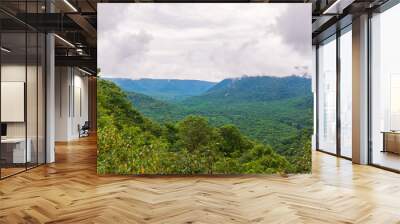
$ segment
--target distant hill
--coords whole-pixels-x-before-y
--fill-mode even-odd
[[[259,76],[257,77],[246,77],[231,79],[226,79],[215,85],[202,95],[201,96],[188,99],[188,101],[192,101],[197,98],[201,98],[201,100],[213,100],[227,102],[236,102],[240,101],[253,102],[261,102],[285,99],[302,96],[311,95],[311,79],[297,76],[281,77]]]
[[[294,76],[287,77],[245,77],[238,79],[226,79],[216,84],[200,96],[189,97],[182,101],[173,103],[155,99],[151,97],[136,93],[128,93],[128,97],[137,109],[147,116],[161,123],[177,121],[188,115],[192,114],[204,116],[208,118],[211,124],[218,126],[225,124],[234,124],[244,133],[248,136],[261,142],[272,145],[282,152],[287,150],[288,146],[281,146],[285,142],[289,142],[298,135],[301,129],[312,129],[312,113],[313,99],[311,91],[311,80],[307,78]]]
[[[130,92],[134,92],[144,94],[152,97],[157,99],[169,101],[179,101],[187,98],[192,96],[196,96],[200,95],[204,93],[217,83],[212,82],[195,80],[188,80],[166,79],[141,79],[135,80],[123,78],[109,78],[121,88],[125,91]]]

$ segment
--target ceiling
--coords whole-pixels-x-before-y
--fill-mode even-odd
[[[55,32],[58,36],[56,39],[56,65],[63,65],[80,66],[96,74],[96,64],[97,52],[96,47],[97,34],[96,30],[97,26],[97,15],[96,8],[98,3],[171,2],[186,2],[188,1],[146,0],[141,1],[127,0],[47,0],[47,7],[46,0],[25,1],[17,0],[2,0],[0,3],[0,19],[3,32],[17,32],[28,27],[41,32]],[[311,3],[313,12],[312,23],[313,43],[315,44],[336,32],[337,27],[344,26],[351,24],[352,17],[382,4],[388,0],[266,0],[223,0],[219,1],[205,0],[204,2],[236,2],[240,3],[244,2],[263,3]]]

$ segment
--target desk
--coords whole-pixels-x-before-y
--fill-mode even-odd
[[[2,151],[2,159],[5,159],[7,164],[8,163],[19,164],[29,162],[31,162],[31,146],[32,144],[31,139],[28,138],[27,141],[28,143],[25,152],[25,138],[4,138],[6,139],[1,139]]]
[[[383,151],[381,152],[390,152],[398,154],[400,154],[400,132],[398,131],[385,131],[387,132],[382,132],[383,134]]]

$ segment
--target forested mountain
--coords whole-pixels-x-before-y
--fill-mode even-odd
[[[211,88],[215,83],[206,81],[194,80],[163,79],[140,79],[136,80],[121,78],[113,78],[108,80],[110,80],[116,83],[119,87],[128,92],[132,92],[141,93],[158,99],[170,101],[177,101],[193,96],[201,95]]]
[[[206,101],[231,102],[261,102],[286,99],[302,96],[307,96],[311,94],[311,79],[296,76],[282,77],[260,76],[256,76],[254,77],[247,77],[226,79],[216,84],[203,94],[198,96],[201,101],[208,100]],[[186,100],[193,102],[197,97]]]
[[[144,116],[136,110],[128,96],[114,83],[98,78],[98,155],[97,168],[99,174],[182,174],[221,173],[226,174],[249,173],[278,173],[309,172],[311,167],[309,142],[309,138],[297,138],[295,155],[298,159],[294,161],[278,154],[271,146],[260,143],[247,137],[235,126],[231,124],[226,124],[217,127],[210,125],[206,117],[190,115],[181,120],[164,124],[159,124]],[[145,102],[152,99],[139,95],[134,96],[139,97]]]
[[[270,146],[291,163],[296,164],[294,170],[301,172],[307,170],[311,162],[308,152],[312,132],[313,102],[311,90],[311,79],[296,76],[280,77],[243,77],[239,79],[226,79],[212,86],[208,90],[190,97],[175,94],[175,98],[184,99],[179,101],[170,100],[164,100],[140,93],[125,91],[125,97],[146,117],[153,120],[149,123],[157,123],[161,126],[176,128],[176,124],[191,116],[200,116],[206,118],[208,124],[215,128],[221,127],[225,125],[233,125],[239,132],[253,141]],[[146,86],[142,81],[142,88],[154,92],[153,85]],[[162,91],[159,87],[156,91]],[[153,127],[151,130],[158,130]]]
[[[239,79],[226,79],[217,84],[208,91],[202,95],[189,98],[179,103],[170,103],[157,100],[150,97],[134,93],[127,93],[130,99],[139,110],[147,116],[161,123],[170,122],[174,122],[183,118],[188,115],[199,115],[207,117],[211,124],[215,126],[226,124],[234,124],[246,135],[266,144],[270,144],[279,151],[283,152],[287,151],[287,147],[282,144],[298,135],[299,131],[305,128],[311,130],[312,126],[312,109],[313,101],[311,91],[311,83],[310,79],[292,76],[283,78],[271,77],[246,77]]]

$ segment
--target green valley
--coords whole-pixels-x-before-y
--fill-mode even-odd
[[[253,140],[244,135],[235,125],[227,124],[217,127],[210,125],[207,118],[202,116],[190,115],[176,122],[169,122],[162,124],[151,120],[136,110],[128,96],[117,86],[109,81],[98,79],[98,167],[98,174],[210,174],[217,173],[224,174],[269,173],[282,173],[309,172],[310,168],[307,157],[298,161],[302,164],[297,164],[277,153],[272,147]],[[297,147],[303,155],[311,155],[307,145],[308,139],[304,138],[304,147]],[[144,101],[149,99],[141,96]]]
[[[279,151],[286,151],[282,143],[298,135],[299,131],[312,128],[312,105],[311,84],[309,79],[298,77],[279,78],[271,77],[249,77],[238,80],[225,80],[218,84],[202,95],[189,98],[181,102],[172,103],[155,99],[149,96],[132,92],[127,92],[128,97],[133,103],[135,107],[145,115],[161,123],[170,122],[175,122],[189,115],[198,115],[207,117],[211,124],[215,126],[219,126],[225,124],[234,124],[246,135],[261,142],[277,147]]]
[[[175,100],[164,100],[160,97],[147,95],[126,90],[126,85],[122,85],[120,80],[116,82],[125,92],[127,98],[140,113],[162,126],[175,128],[176,124],[188,117],[193,116],[204,117],[212,127],[219,128],[225,125],[233,125],[240,133],[253,141],[268,145],[294,165],[290,169],[300,173],[309,170],[305,164],[311,164],[311,159],[307,148],[310,143],[312,124],[312,107],[311,80],[307,78],[292,76],[280,78],[276,77],[259,76],[257,77],[243,77],[239,79],[227,79],[203,89],[196,93],[190,93],[190,88],[180,89],[182,95],[175,95]],[[169,85],[176,85],[170,80],[164,80],[168,84],[162,83],[162,79],[156,82],[163,87],[157,87],[156,90]],[[149,90],[150,86],[144,86]]]

